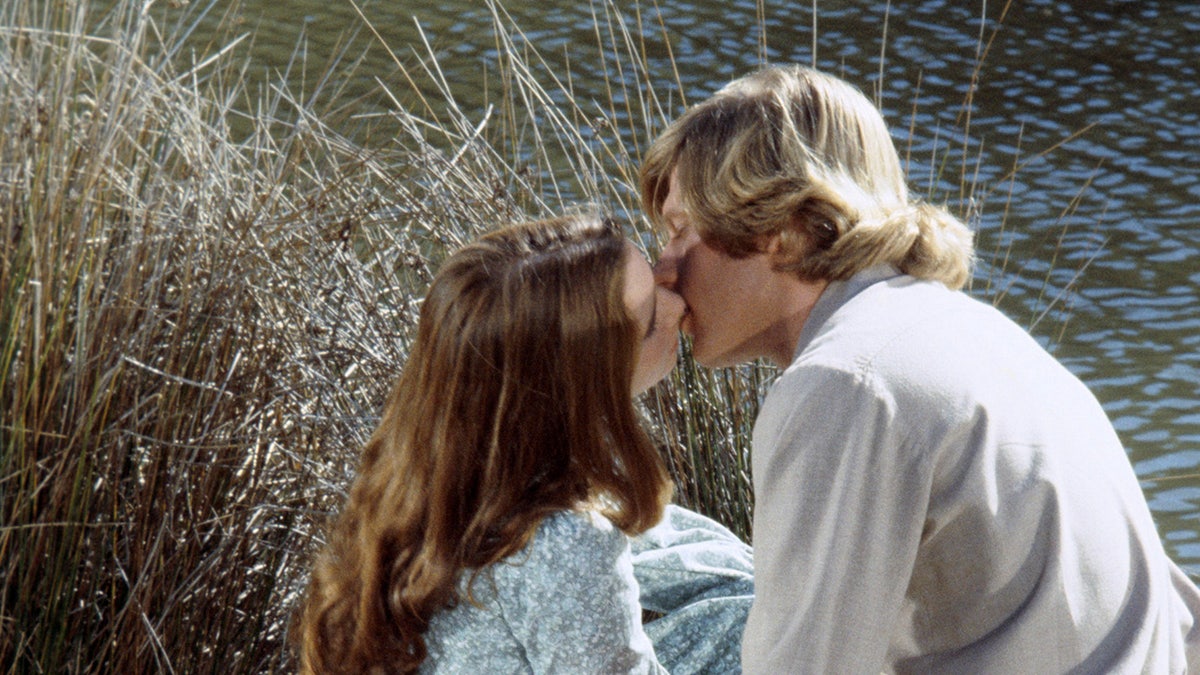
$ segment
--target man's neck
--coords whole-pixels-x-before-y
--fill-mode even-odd
[[[770,350],[765,356],[780,369],[786,368],[792,361],[802,331],[814,307],[830,282],[825,280],[811,281],[797,280],[786,298],[778,327],[778,338],[774,340]]]

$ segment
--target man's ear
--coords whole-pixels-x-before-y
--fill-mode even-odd
[[[792,263],[795,257],[795,253],[789,245],[787,239],[795,234],[780,231],[763,238],[761,251],[766,254],[772,265],[776,267],[785,266]]]
[[[782,236],[780,231],[762,238],[761,243],[761,250],[769,256],[774,257],[779,253],[782,247]]]
[[[795,269],[812,247],[799,216],[794,216],[788,226],[782,227],[774,233],[763,237],[760,241],[762,246],[761,251],[767,255],[770,262],[777,269]]]

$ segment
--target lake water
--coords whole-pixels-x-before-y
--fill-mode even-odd
[[[974,218],[982,261],[973,288],[1022,322],[1095,391],[1122,435],[1170,552],[1192,575],[1200,574],[1200,183],[1200,4],[1167,0],[1024,0],[1017,3],[932,0],[888,3],[860,0],[816,1],[815,39],[813,2],[657,0],[641,10],[652,69],[664,73],[659,95],[680,99],[660,42],[663,28],[669,34],[683,92],[689,100],[699,100],[724,83],[767,60],[803,62],[840,74],[878,97],[901,148],[911,156],[910,174],[915,189],[957,201],[962,171],[935,172],[934,154],[958,145],[955,165],[962,167],[963,103],[977,74],[966,146],[971,180],[989,194]],[[484,104],[475,82],[494,54],[491,14],[481,2],[396,0],[365,2],[359,4],[389,45],[403,56],[420,40],[413,18],[418,19],[450,82],[460,82],[459,103],[467,108]],[[342,34],[363,27],[349,0],[246,1],[242,24],[255,31],[255,61],[265,69],[282,68],[304,30],[311,60],[325,59]],[[603,97],[605,68],[595,57],[595,3],[554,0],[512,1],[505,7],[533,44],[546,53],[570,54],[576,95]],[[360,71],[365,80],[393,77],[395,69],[383,50],[373,48]],[[627,21],[636,21],[633,3],[618,3]],[[988,55],[977,69],[982,36]]]

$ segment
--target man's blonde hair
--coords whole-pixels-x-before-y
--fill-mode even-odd
[[[954,290],[966,284],[974,257],[971,230],[943,208],[910,200],[899,158],[881,114],[862,93],[844,81],[804,66],[768,67],[730,83],[707,100],[685,111],[650,147],[641,170],[642,205],[652,221],[659,225],[672,174],[676,176],[680,199],[703,240],[735,258],[760,252],[768,239],[778,236],[778,267],[806,279],[842,280],[871,265],[887,262],[916,277],[940,281]]]

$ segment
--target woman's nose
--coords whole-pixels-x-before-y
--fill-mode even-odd
[[[660,311],[665,310],[668,323],[677,328],[681,322],[686,310],[686,303],[680,295],[664,287],[660,290],[659,305]]]
[[[670,251],[670,247],[666,247],[663,251],[658,260],[653,267],[653,274],[655,283],[668,289],[674,291],[678,276],[677,272],[678,264],[677,257]]]

